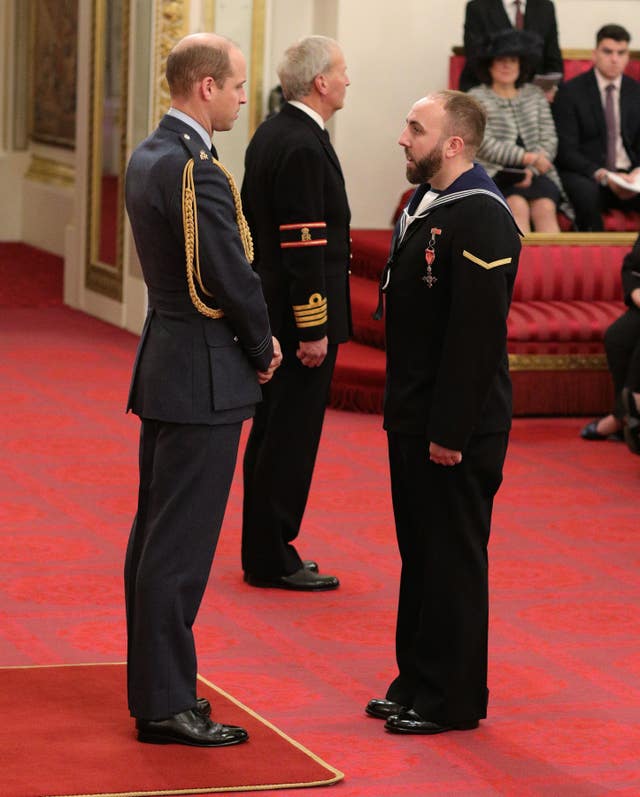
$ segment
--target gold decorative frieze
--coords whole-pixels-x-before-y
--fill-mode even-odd
[[[160,0],[156,5],[155,48],[154,63],[155,86],[154,103],[154,117],[158,123],[170,106],[170,95],[165,76],[166,62],[169,53],[175,44],[189,32],[189,0]]]
[[[509,354],[509,366],[512,371],[576,371],[580,370],[595,371],[607,370],[606,354]]]
[[[571,232],[549,233],[528,233],[523,240],[523,244],[531,246],[543,246],[560,244],[565,245],[594,246],[612,246],[617,245],[624,246],[628,245],[631,247],[637,238],[637,232]]]
[[[561,53],[564,60],[593,60],[593,49],[585,48],[562,48]],[[629,53],[631,59],[636,59],[640,58],[640,50],[630,50]]]
[[[73,187],[75,180],[75,171],[74,167],[64,163],[61,163],[52,159],[36,155],[32,155],[28,169],[25,174],[25,178],[55,186]]]
[[[249,137],[253,134],[263,118],[263,67],[265,40],[265,0],[253,0],[252,11],[250,68],[249,85]]]
[[[565,60],[592,60],[593,54],[593,49],[585,48],[562,48],[561,51],[562,58]],[[458,45],[456,45],[451,48],[453,55],[464,56],[465,54],[465,47]],[[629,53],[631,59],[640,59],[640,50],[630,50]]]

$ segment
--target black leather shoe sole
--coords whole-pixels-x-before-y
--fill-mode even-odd
[[[162,744],[178,744],[201,747],[217,747],[234,745],[245,741],[249,738],[246,730],[238,726],[216,723],[205,717],[196,709],[189,709],[162,720],[138,720],[136,724],[138,729],[138,740],[145,743]]]
[[[433,722],[425,720],[412,710],[409,710],[397,715],[391,716],[385,723],[385,730],[394,733],[402,734],[425,735],[433,735],[445,732],[459,730],[471,730],[477,728],[479,723],[476,719],[467,723],[459,723],[451,725],[443,725]]]
[[[405,707],[395,702],[381,699],[371,699],[365,709],[365,713],[370,716],[379,719],[387,719],[391,716],[396,715],[406,710]]]
[[[245,572],[244,578],[245,582],[254,587],[267,588],[274,588],[287,590],[312,592],[333,590],[339,587],[339,581],[336,577],[327,575],[320,575],[304,567],[290,575],[277,577],[272,579],[261,578]]]
[[[195,734],[183,733],[175,729],[166,729],[143,727],[138,730],[138,740],[145,743],[158,744],[179,744],[200,747],[223,747],[242,743],[248,740],[248,734],[244,729],[234,726],[227,726],[221,725],[218,734],[210,734],[201,737]]]

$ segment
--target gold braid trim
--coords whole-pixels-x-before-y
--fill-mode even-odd
[[[208,307],[198,296],[195,281],[206,296],[212,297],[211,293],[206,289],[202,281],[199,257],[199,247],[196,194],[193,176],[194,160],[190,159],[185,165],[182,178],[182,207],[187,279],[190,297],[194,306],[201,314],[214,319],[224,317],[224,310]],[[226,176],[229,183],[236,211],[236,220],[244,251],[249,263],[253,262],[253,244],[249,228],[243,213],[240,195],[232,175],[220,162],[212,158],[213,163],[219,167]]]
[[[227,178],[233,198],[236,212],[236,221],[246,257],[249,263],[253,263],[254,255],[253,243],[250,230],[242,209],[241,197],[232,174],[216,159],[212,157],[212,162],[220,168]]]

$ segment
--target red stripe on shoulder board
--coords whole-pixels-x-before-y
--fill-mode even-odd
[[[279,226],[279,230],[293,230],[305,228],[326,228],[326,222],[313,222],[311,223],[289,224],[284,224]]]

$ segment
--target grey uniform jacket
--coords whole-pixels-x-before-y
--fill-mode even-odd
[[[149,309],[137,353],[127,408],[141,417],[168,422],[210,424],[237,422],[251,416],[261,394],[256,371],[267,369],[273,355],[272,338],[260,280],[246,258],[240,238],[231,190],[226,175],[212,161],[211,153],[193,129],[175,117],[165,116],[156,130],[133,153],[126,173],[126,204],[149,297]],[[205,303],[222,309],[225,317],[214,319],[202,315],[192,303],[187,284],[183,221],[182,184],[185,165],[194,158],[193,178],[197,205],[198,245],[203,286],[213,295]]]

